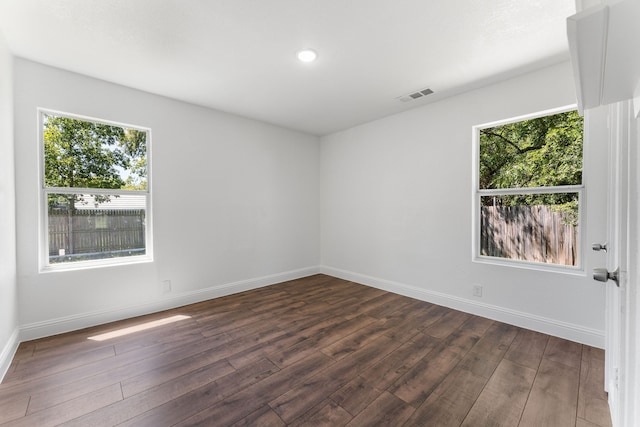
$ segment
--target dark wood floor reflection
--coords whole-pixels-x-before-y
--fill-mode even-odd
[[[350,426],[610,426],[608,408],[603,387],[604,354],[601,350],[324,275],[310,277],[150,315],[21,344],[0,390],[0,426],[115,426],[231,425],[269,426],[303,425]],[[99,341],[87,338],[114,331],[133,332]],[[134,332],[124,329],[140,326],[149,328]]]

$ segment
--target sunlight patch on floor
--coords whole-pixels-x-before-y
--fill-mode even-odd
[[[173,316],[145,323],[138,325],[120,329],[90,337],[87,338],[90,340],[99,341],[103,341],[114,338],[149,329],[183,320],[191,317],[190,316],[182,315]]]

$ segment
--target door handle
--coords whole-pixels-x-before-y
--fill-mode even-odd
[[[598,243],[593,243],[592,245],[592,249],[595,251],[602,251],[607,252],[607,245],[605,242],[604,244]]]
[[[612,272],[610,272],[605,268],[594,268],[593,271],[593,279],[597,281],[604,282],[611,280],[615,282],[616,286],[620,287],[619,280],[619,268]]]

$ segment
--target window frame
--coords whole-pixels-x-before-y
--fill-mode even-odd
[[[152,133],[151,128],[60,111],[44,108],[38,108],[38,150],[39,160],[38,174],[39,200],[38,204],[39,226],[39,269],[40,273],[78,270],[153,262],[153,237],[151,192],[152,184],[152,161],[151,157]],[[44,115],[50,115],[143,131],[147,134],[146,149],[146,177],[147,185],[146,190],[133,190],[111,189],[76,187],[46,187],[45,182],[44,122]],[[48,224],[49,220],[48,199],[48,194],[59,194],[132,195],[145,196],[145,254],[90,260],[56,263],[49,263],[49,235]]]
[[[496,189],[480,189],[480,131],[483,129],[577,110],[577,105],[573,104],[560,107],[472,126],[472,214],[472,262],[479,263],[522,268],[535,270],[556,272],[569,274],[584,275],[584,251],[582,241],[584,234],[584,211],[585,189],[585,157],[584,134],[583,139],[582,160],[583,158],[581,184],[575,185],[539,187],[527,187]],[[553,194],[556,193],[578,193],[578,225],[577,246],[578,250],[577,265],[573,266],[522,260],[485,255],[481,255],[481,197],[488,196],[535,194]]]

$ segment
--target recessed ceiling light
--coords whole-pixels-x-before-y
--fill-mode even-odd
[[[307,63],[312,62],[316,60],[318,56],[317,52],[311,49],[302,49],[304,50],[300,50],[297,54],[297,58],[301,61]]]

